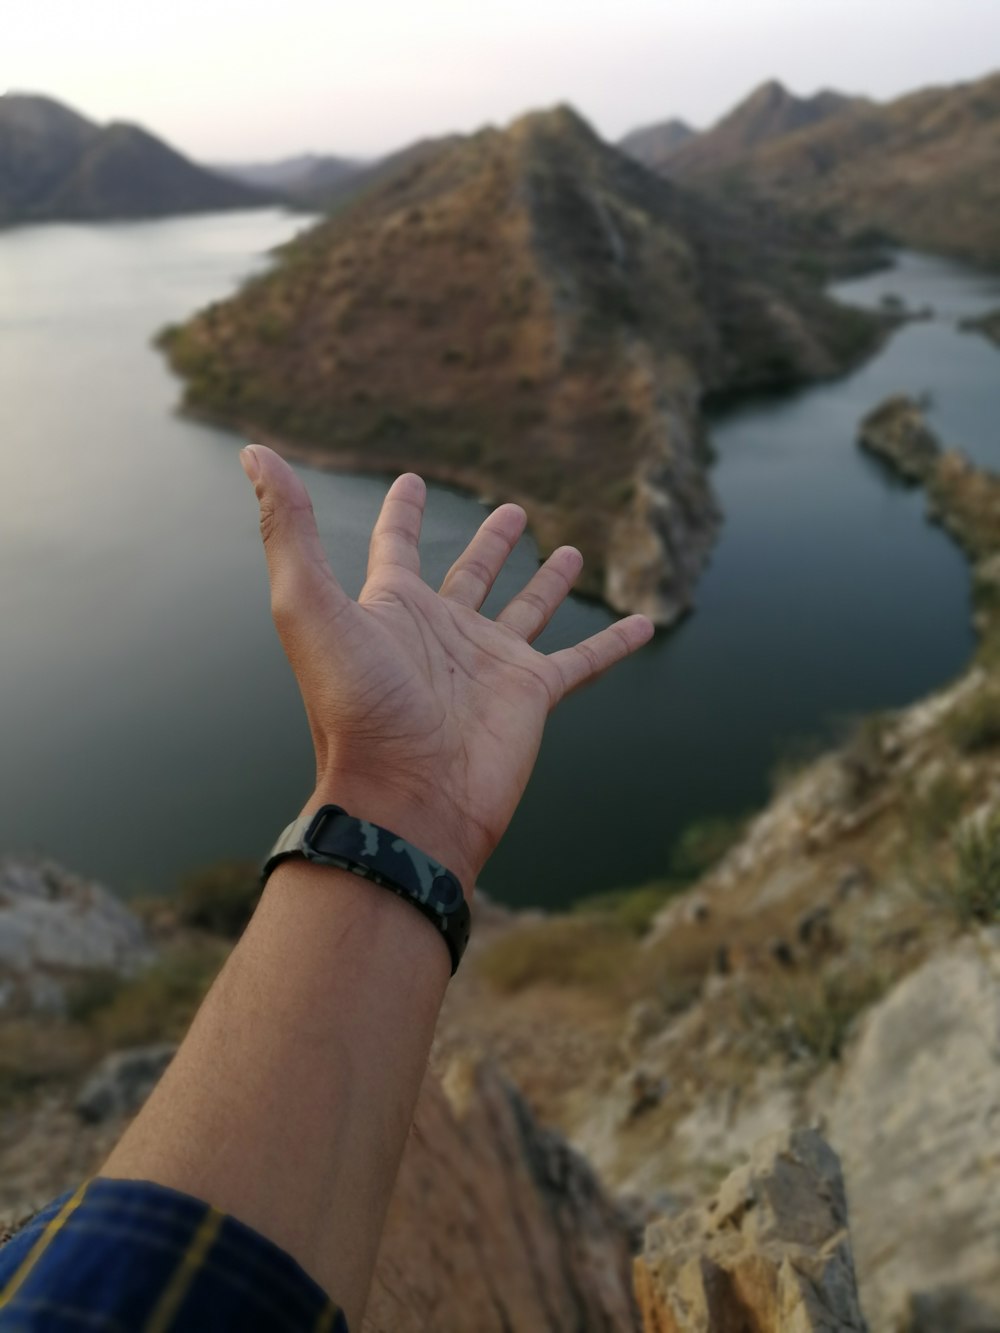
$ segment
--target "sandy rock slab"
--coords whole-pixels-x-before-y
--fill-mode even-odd
[[[101,885],[76,877],[50,862],[18,862],[0,861],[0,1013],[63,1013],[67,1002],[67,988],[89,974],[102,973],[128,977],[152,960],[154,953],[142,924],[127,906]]]
[[[816,1131],[800,1130],[771,1136],[756,1146],[749,1162],[729,1175],[708,1205],[691,1209],[674,1218],[656,1222],[647,1229],[644,1251],[635,1264],[635,1281],[645,1333],[865,1333],[847,1228],[847,1207],[838,1157]]]
[[[843,1082],[828,1114],[827,1129],[842,1158],[850,1197],[853,1237],[865,1310],[875,1329],[949,1333],[1000,1333],[1000,930],[992,929],[969,937],[925,963],[870,1012],[847,1062]]]
[[[474,1065],[456,1061],[445,1078],[446,1094],[431,1076],[425,1082],[391,1206],[364,1325],[365,1333],[414,1333],[430,1329],[459,1333],[626,1333],[640,1328],[632,1294],[632,1257],[637,1240],[631,1220],[604,1191],[591,1167],[560,1136],[539,1126],[515,1089],[488,1063]]]

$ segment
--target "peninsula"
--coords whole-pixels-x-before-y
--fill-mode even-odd
[[[834,305],[803,275],[787,236],[748,232],[742,220],[661,179],[601,140],[572,109],[563,107],[523,117],[508,128],[422,146],[285,249],[275,270],[163,335],[163,346],[186,383],[183,409],[257,436],[316,464],[386,472],[410,468],[492,499],[521,502],[543,554],[563,542],[577,545],[586,557],[584,590],[622,611],[640,610],[666,625],[688,609],[720,517],[707,480],[708,455],[698,410],[705,394],[777,387],[839,372],[872,348],[886,321]]]

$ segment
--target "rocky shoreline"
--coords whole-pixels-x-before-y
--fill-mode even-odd
[[[979,333],[1000,347],[1000,308],[979,317],[963,320],[959,326],[964,331]]]

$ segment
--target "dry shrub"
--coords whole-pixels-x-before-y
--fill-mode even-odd
[[[625,975],[635,951],[634,934],[628,927],[601,917],[558,916],[517,928],[504,935],[479,958],[479,968],[494,987],[504,993],[513,993],[533,985],[546,983],[559,986],[592,989],[616,988]]]

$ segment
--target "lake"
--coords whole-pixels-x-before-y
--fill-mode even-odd
[[[238,438],[174,415],[180,388],[149,341],[157,329],[231,290],[304,221],[276,210],[135,224],[49,225],[0,232],[0,456],[3,466],[3,517],[0,521],[0,852],[46,854],[127,894],[169,890],[184,873],[217,859],[261,856],[311,789],[311,755],[298,695],[271,628],[255,502],[237,461]],[[1000,463],[1000,363],[996,347],[955,329],[958,318],[1000,305],[999,280],[942,260],[903,254],[896,269],[839,287],[841,298],[870,305],[892,291],[912,306],[933,305],[935,319],[903,326],[877,357],[843,380],[729,411],[713,419],[714,483],[726,517],[721,537],[699,589],[697,613],[553,716],[529,792],[482,882],[499,900],[560,906],[582,895],[663,875],[677,834],[694,819],[749,811],[766,799],[775,763],[798,739],[835,736],[853,714],[905,705],[957,674],[972,651],[968,568],[951,542],[925,519],[923,496],[900,486],[854,445],[858,419],[890,392],[930,393],[932,425],[984,465]],[[379,479],[311,472],[307,476],[324,538],[342,582],[356,592],[385,482]],[[481,520],[484,509],[469,497],[432,487],[422,543],[425,572],[439,578]],[[575,599],[563,609],[542,645],[557,648],[610,622],[605,609]],[[536,567],[536,551],[528,539],[519,546],[491,606],[511,595]]]

